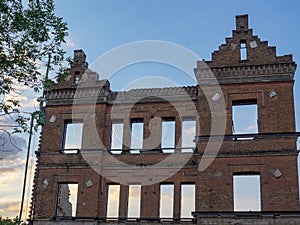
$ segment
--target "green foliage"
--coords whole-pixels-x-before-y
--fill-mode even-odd
[[[50,81],[45,81],[41,71],[47,66],[49,55],[51,56],[50,66],[50,70],[58,69],[61,75],[63,69],[62,64],[65,60],[62,45],[67,34],[67,25],[62,18],[55,15],[54,10],[54,0],[29,0],[25,2],[29,3],[24,7],[24,1],[20,0],[0,0],[0,117],[0,121],[4,122],[1,117],[9,115],[14,117],[15,122],[21,127],[14,131],[21,131],[26,130],[27,119],[20,114],[20,99],[15,95],[21,95],[25,87],[30,88],[36,92],[40,91],[44,84],[49,85]],[[59,76],[59,81],[61,81],[63,76]]]
[[[0,225],[17,225],[18,223],[18,217],[11,219],[7,218],[5,219],[1,217],[0,218]],[[23,224],[25,225],[25,223],[20,223],[23,225]]]

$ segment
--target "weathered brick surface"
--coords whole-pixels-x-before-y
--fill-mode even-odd
[[[151,184],[141,188],[141,219],[143,224],[154,224],[159,222],[159,183],[152,184],[151,179],[170,174],[167,179],[159,181],[174,184],[174,220],[180,219],[180,186],[184,183],[193,183],[196,187],[196,212],[233,212],[233,174],[238,173],[253,173],[260,174],[261,182],[261,210],[282,212],[300,210],[299,204],[295,123],[293,88],[294,82],[293,78],[296,67],[291,56],[276,56],[276,49],[252,34],[252,29],[249,29],[247,15],[237,16],[237,28],[233,32],[233,37],[226,39],[226,44],[220,46],[219,50],[212,54],[212,61],[206,62],[219,83],[221,97],[225,104],[222,112],[213,112],[210,106],[220,104],[211,100],[215,93],[216,80],[212,79],[210,70],[203,67],[203,62],[198,62],[195,74],[198,82],[196,86],[180,88],[148,89],[134,90],[126,92],[111,92],[108,80],[95,81],[99,78],[93,74],[87,78],[81,77],[88,65],[85,61],[85,54],[79,50],[75,52],[75,59],[68,81],[58,85],[46,93],[48,102],[46,108],[45,121],[38,156],[38,165],[35,176],[33,203],[31,219],[38,225],[63,224],[76,224],[89,225],[103,223],[116,224],[117,222],[101,221],[106,218],[107,185],[117,182],[100,175],[105,173],[118,177],[121,184],[119,216],[124,219],[127,215],[127,188],[124,184],[129,177],[143,177],[143,181]],[[160,167],[145,176],[138,171],[133,172],[124,167],[120,171],[114,159],[141,168],[147,168],[166,159],[169,155],[160,152],[161,118],[173,118],[176,123],[176,133],[175,137],[176,147],[181,148],[181,125],[182,119],[194,117],[197,122],[196,134],[197,138],[196,151],[182,166],[182,154],[175,155],[171,165]],[[259,136],[254,140],[237,141],[230,138],[232,134],[232,101],[256,99],[258,107],[258,124]],[[58,183],[78,183],[77,219],[73,221],[58,221],[55,217]],[[197,223],[214,225],[225,224],[300,224],[300,216],[245,218],[216,216],[212,217],[198,217]],[[84,122],[82,148],[78,154],[61,154],[64,120],[80,119]],[[128,153],[130,138],[130,119],[142,118],[144,123],[144,149],[155,150],[135,155]],[[123,146],[124,152],[120,155],[111,156],[108,152],[110,145],[110,126],[112,121],[121,118],[124,124]],[[224,135],[224,138],[212,140],[217,144],[221,139],[220,149],[211,148],[212,152],[217,151],[218,155],[204,171],[199,171],[198,166],[204,160],[203,155],[209,143],[209,135]],[[224,133],[211,133],[212,125],[211,117],[213,113],[218,118],[226,120]],[[240,61],[239,45],[241,41],[247,42],[248,56],[247,60]],[[275,178],[271,172],[278,168],[282,173],[281,177]],[[82,84],[76,85],[76,77],[87,80]],[[273,90],[278,94],[274,97],[269,97],[269,92]],[[139,222],[118,222],[118,224],[139,224]],[[257,46],[253,48],[249,45],[252,41],[256,41]],[[92,181],[93,185],[87,188],[86,181]],[[50,122],[50,119],[54,114],[57,120]],[[44,180],[48,180],[50,185],[44,186]],[[184,224],[193,223],[180,221]],[[221,122],[214,126],[221,126]]]

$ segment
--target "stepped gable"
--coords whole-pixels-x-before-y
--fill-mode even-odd
[[[296,69],[296,65],[291,55],[277,56],[276,51],[276,47],[270,46],[268,45],[268,41],[263,41],[257,36],[253,35],[253,30],[248,27],[248,15],[238,15],[236,18],[236,29],[232,31],[232,37],[226,38],[226,43],[221,45],[218,50],[213,52],[211,61],[203,61],[197,62],[197,68],[195,68],[195,73],[198,80],[199,84],[208,84],[213,83],[213,74],[215,76],[220,84],[257,82],[280,81],[294,80],[294,74]],[[208,70],[209,67],[211,71]]]
[[[73,104],[75,98],[77,103],[86,103],[88,102],[93,103],[96,99],[100,102],[106,102],[108,97],[111,93],[110,87],[110,83],[107,79],[99,80],[99,74],[89,69],[86,60],[86,56],[83,50],[74,50],[74,60],[72,65],[68,72],[69,72],[69,76],[63,82],[55,84],[51,89],[46,89],[46,97],[48,105],[56,105]]]

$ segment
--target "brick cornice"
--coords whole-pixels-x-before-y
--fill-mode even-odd
[[[296,64],[293,62],[291,63],[270,64],[260,65],[243,65],[242,62],[240,66],[218,67],[210,67],[201,68],[201,64],[195,69],[195,74],[199,84],[201,85],[210,84],[226,84],[243,83],[262,82],[285,81],[293,81],[296,68]]]

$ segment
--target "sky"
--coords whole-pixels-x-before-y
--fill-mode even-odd
[[[212,52],[218,49],[221,44],[225,43],[225,38],[230,37],[235,26],[235,16],[241,14],[249,14],[249,27],[253,28],[254,34],[259,36],[263,40],[268,40],[270,46],[277,46],[277,55],[293,54],[295,63],[300,63],[300,34],[299,23],[300,1],[296,0],[277,1],[245,0],[212,0],[208,1],[194,0],[92,0],[85,1],[81,0],[56,0],[56,13],[68,23],[69,33],[64,47],[68,55],[73,56],[74,49],[83,49],[87,56],[87,60],[92,68],[96,68],[97,59],[109,51],[127,43],[149,40],[171,42],[184,47],[195,53],[202,59],[210,60]],[[12,217],[17,215],[21,197],[21,185],[23,174],[27,135],[15,138],[18,148],[10,147],[9,148],[15,150],[9,153],[0,153],[3,158],[0,162],[1,175],[0,180],[0,215]],[[176,68],[157,63],[143,63],[129,66],[118,71],[110,80],[112,90],[121,90],[129,86],[133,80],[143,76],[152,76],[161,77],[165,76],[168,84],[193,85],[193,80]],[[297,130],[300,131],[300,72],[298,68],[295,77],[295,106],[297,122]],[[22,101],[25,108],[31,109],[35,101],[33,95],[29,94]],[[33,146],[37,146],[39,135],[35,134],[33,141]],[[98,71],[101,79],[107,75]],[[35,154],[31,153],[32,161]],[[27,199],[30,194],[26,193]],[[37,149],[31,149],[32,152]]]

